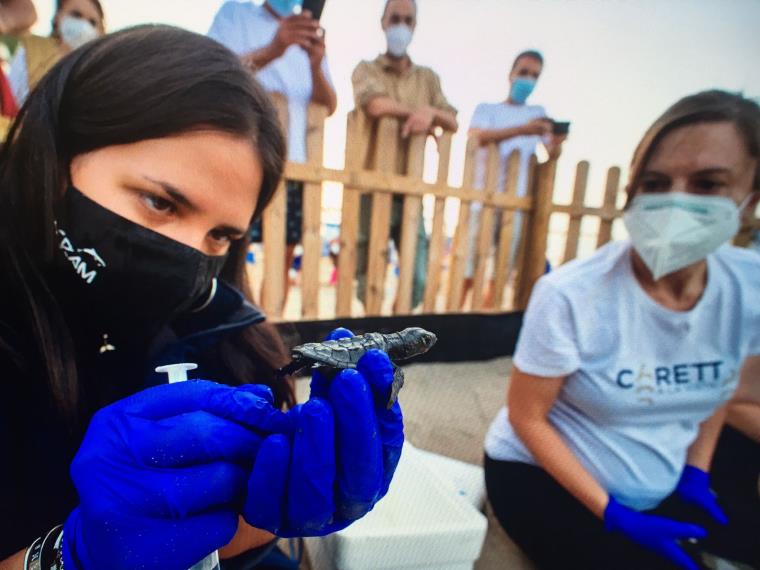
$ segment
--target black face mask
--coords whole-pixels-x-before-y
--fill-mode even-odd
[[[58,292],[62,303],[73,302],[79,306],[73,308],[107,334],[119,333],[149,334],[185,312],[198,309],[209,302],[216,289],[216,279],[226,260],[226,256],[207,256],[199,251],[125,219],[93,201],[71,186],[66,192],[56,225],[57,250],[55,254],[56,273],[63,290]],[[67,315],[72,312],[63,307]]]

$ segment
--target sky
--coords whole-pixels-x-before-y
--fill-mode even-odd
[[[581,160],[590,160],[589,201],[600,203],[606,169],[616,164],[626,170],[636,144],[650,123],[680,97],[703,89],[721,88],[760,98],[760,32],[760,0],[418,0],[418,27],[409,51],[414,62],[431,67],[440,75],[445,95],[459,111],[460,132],[454,139],[450,182],[461,183],[466,128],[478,102],[504,100],[508,91],[507,75],[515,54],[529,48],[541,50],[545,58],[544,72],[529,102],[543,105],[551,117],[573,122],[558,170],[558,198],[568,200],[575,165]],[[338,111],[327,123],[325,161],[329,167],[342,167],[346,114],[353,108],[350,74],[360,60],[373,58],[386,47],[379,21],[385,0],[327,0],[322,22],[326,32],[328,58],[339,101]],[[205,33],[223,0],[103,0],[109,31],[145,22],[163,22]],[[36,1],[40,20],[37,32],[48,32],[53,0]]]

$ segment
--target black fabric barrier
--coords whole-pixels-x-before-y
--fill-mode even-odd
[[[350,329],[356,334],[371,332],[391,333],[409,327],[422,327],[436,334],[438,338],[436,345],[426,354],[415,358],[413,362],[451,362],[484,360],[513,355],[523,316],[522,311],[509,313],[483,314],[406,315],[402,316],[353,318],[330,320],[288,322],[280,323],[276,326],[290,347],[303,343],[323,340],[331,330],[340,326]]]

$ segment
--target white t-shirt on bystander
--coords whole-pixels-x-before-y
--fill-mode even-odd
[[[308,53],[298,45],[290,45],[281,57],[271,62],[256,73],[256,77],[267,91],[281,93],[287,98],[289,115],[288,138],[288,160],[301,163],[306,162],[306,135],[308,106],[311,100],[313,88]],[[219,10],[208,33],[209,37],[218,41],[240,56],[253,52],[270,44],[276,35],[280,21],[263,6],[248,2],[227,1]],[[322,61],[322,70],[328,80],[332,85],[326,57]]]
[[[527,374],[544,377],[567,377],[548,419],[594,479],[622,503],[639,511],[654,508],[674,490],[686,461],[687,450],[698,434],[699,424],[730,398],[737,387],[741,365],[748,356],[760,355],[760,255],[727,245],[707,257],[708,275],[705,291],[693,310],[674,312],[653,301],[642,289],[632,273],[630,241],[609,243],[589,258],[568,263],[540,279],[532,295],[514,357],[514,365]],[[492,423],[485,440],[485,452],[495,460],[537,463],[509,423],[507,408],[502,409]]]
[[[546,117],[544,107],[536,105],[515,105],[502,102],[500,103],[482,103],[477,106],[470,124],[470,128],[491,130],[509,128],[525,125],[535,119]],[[512,152],[516,150],[520,152],[520,157],[517,190],[518,197],[527,194],[529,159],[535,153],[537,145],[545,140],[539,135],[526,135],[505,139],[498,144],[499,152],[499,177],[496,190],[501,193],[505,190],[507,162]],[[465,276],[470,278],[474,274],[475,256],[479,226],[481,203],[474,202],[471,206],[468,240],[469,244]],[[488,149],[484,147],[477,150],[474,180],[474,187],[480,189],[485,189]],[[516,256],[521,228],[522,217],[518,211],[513,218],[514,237],[511,247],[509,268],[510,272]],[[494,234],[498,230],[495,223]]]

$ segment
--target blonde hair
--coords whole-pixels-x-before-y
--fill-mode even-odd
[[[669,133],[678,128],[688,125],[700,123],[727,122],[734,124],[744,140],[749,155],[758,161],[753,182],[753,191],[760,191],[760,106],[754,101],[740,94],[717,90],[708,90],[684,97],[671,106],[650,126],[637,147],[631,163],[629,181],[626,189],[629,203],[639,185],[643,171],[661,140]]]

